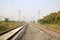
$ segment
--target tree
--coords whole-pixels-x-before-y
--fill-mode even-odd
[[[56,12],[50,14],[46,16],[42,19],[41,19],[37,22],[45,24],[46,23],[50,23],[48,24],[54,23],[52,24],[56,23],[60,23],[60,11]]]
[[[9,22],[9,18],[5,18],[5,22]]]

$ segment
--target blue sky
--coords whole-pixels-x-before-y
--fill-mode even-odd
[[[60,10],[60,0],[0,0],[0,16],[7,17],[13,20],[18,20],[19,18],[19,9],[20,11],[21,15],[20,13],[21,19],[22,20],[27,20],[27,21],[31,20],[35,20],[38,19],[38,10],[40,10],[40,19],[45,16],[51,13],[52,12],[56,12]],[[35,19],[34,18],[35,15]]]

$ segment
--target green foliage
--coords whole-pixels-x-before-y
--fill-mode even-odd
[[[58,24],[45,24],[45,27],[50,28],[56,29],[60,31],[60,25]]]
[[[5,18],[5,22],[9,22],[9,18]]]
[[[0,33],[1,33],[10,29],[23,25],[21,24],[23,23],[11,21],[7,22],[3,21],[0,21]]]
[[[49,24],[53,23],[51,24],[57,24],[55,23],[60,24],[60,11],[57,12],[55,12],[50,14],[46,16],[42,19],[38,20],[38,23],[47,24],[48,23]]]

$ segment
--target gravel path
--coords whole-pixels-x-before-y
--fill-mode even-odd
[[[29,25],[25,34],[22,38],[23,39],[18,39],[21,40],[56,40],[54,37],[49,35],[41,30],[37,29],[39,28],[34,27],[31,25]]]

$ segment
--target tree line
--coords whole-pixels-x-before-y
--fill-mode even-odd
[[[45,23],[52,24],[50,23],[56,24],[54,23],[60,24],[60,11],[56,12],[51,13],[43,18],[38,20],[38,23],[47,24]]]

